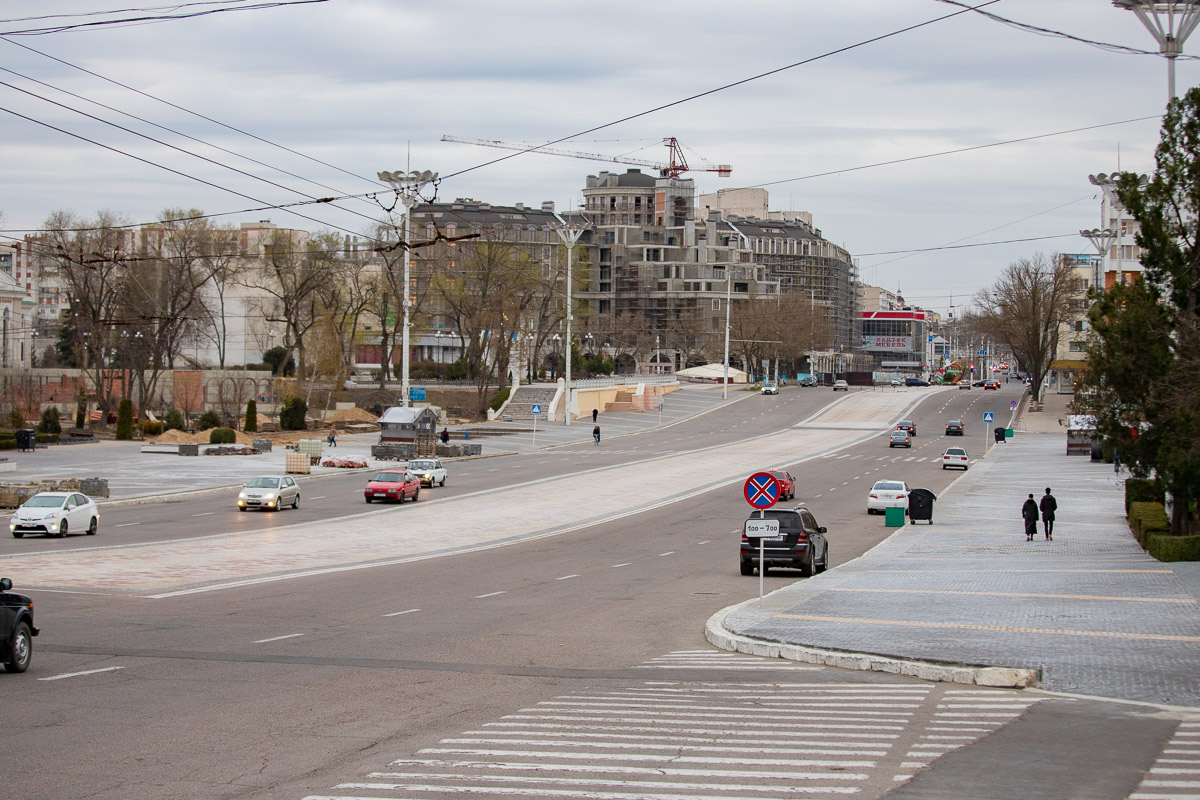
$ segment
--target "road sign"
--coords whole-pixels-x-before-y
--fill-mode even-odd
[[[744,523],[744,535],[748,538],[770,538],[778,536],[780,532],[780,521],[776,519],[767,519],[751,518]]]
[[[778,485],[774,477],[764,472],[759,472],[751,476],[744,485],[744,497],[753,508],[764,510],[774,505],[779,499]]]
[[[985,349],[979,349],[976,354],[979,356],[986,356],[987,352]]]
[[[984,422],[991,422],[994,420],[994,416],[992,412],[988,411],[989,412],[984,412],[983,419]]]
[[[539,415],[541,412],[541,404],[532,404],[531,409],[531,413],[534,415]]]
[[[426,398],[426,389],[423,387],[409,387],[409,398],[410,402],[425,402]]]
[[[1018,404],[1016,400],[1012,400],[1011,402],[1010,400],[1010,409],[1014,409],[1018,406],[1016,405]]]

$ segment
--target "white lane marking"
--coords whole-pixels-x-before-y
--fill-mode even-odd
[[[497,591],[495,592],[489,593],[476,596],[475,599],[483,599],[492,597],[500,595],[506,593],[505,591]]]
[[[565,580],[572,579],[580,576],[577,574],[572,574],[568,575],[562,576],[556,579],[560,581]]]
[[[624,562],[622,563],[616,564],[611,568],[618,568],[627,566],[631,565],[632,562]]]
[[[659,557],[667,556],[671,555],[675,552],[673,551],[666,551],[668,552],[661,553],[660,552]]]
[[[304,636],[303,632],[279,636],[257,640],[252,643],[265,643]]]
[[[114,667],[101,668],[90,670],[75,672],[40,678],[37,680],[44,681],[51,681],[80,676],[108,672],[123,669],[123,666],[112,666]]]
[[[112,527],[117,528],[123,527],[134,526],[143,524],[139,522],[131,522],[129,523],[125,523],[112,526]]]
[[[414,613],[420,611],[419,607],[406,610],[382,615],[385,617],[391,617],[409,614]]]
[[[310,502],[312,500],[317,500],[324,499],[327,497],[325,496],[315,496],[309,498]]]
[[[488,470],[488,472],[499,472],[500,470],[499,466]]]
[[[711,541],[709,540],[704,540],[699,542],[698,541],[698,545],[704,545],[709,543]]]
[[[211,515],[215,513],[216,512],[201,512],[203,513],[199,513],[190,515],[192,517],[199,517]]]

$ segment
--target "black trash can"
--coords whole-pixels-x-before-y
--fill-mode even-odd
[[[36,433],[35,429],[18,429],[14,432],[18,451],[23,451],[27,450],[31,451],[35,450],[36,442]]]
[[[1001,443],[1005,442],[1006,438],[1006,429],[1003,427],[995,427],[994,430],[994,435],[996,443]]]
[[[1090,444],[1090,461],[1097,462],[1103,461],[1103,450],[1102,443],[1098,440],[1092,440]]]
[[[933,492],[925,488],[915,488],[909,492],[909,518],[912,523],[923,519],[932,525],[933,502],[937,499]]]

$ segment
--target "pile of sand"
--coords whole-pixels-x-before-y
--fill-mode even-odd
[[[377,417],[364,409],[354,407],[354,408],[339,410],[325,418],[326,423],[349,422],[363,422],[372,423],[377,422]]]
[[[179,430],[170,430],[151,440],[157,443],[176,444],[209,444],[211,431],[199,431],[194,434],[189,434]],[[235,443],[245,445],[252,445],[254,437],[241,431],[235,431]]]
[[[166,431],[161,435],[151,440],[157,443],[176,444],[189,444],[194,443],[195,439],[191,435],[179,430],[173,429]]]

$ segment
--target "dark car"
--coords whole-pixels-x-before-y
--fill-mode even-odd
[[[789,472],[782,470],[771,470],[767,473],[775,478],[778,488],[778,501],[789,500],[795,498],[795,478]]]
[[[904,419],[898,422],[896,426],[896,430],[906,430],[910,435],[915,437],[917,434],[915,423],[911,420]]]
[[[817,376],[809,374],[798,380],[797,385],[802,387],[815,386],[817,385]]]
[[[0,583],[0,659],[6,671],[17,673],[24,672],[29,666],[32,656],[32,638],[40,632],[34,625],[32,600],[24,595],[11,592],[12,584],[10,578],[1,578]]]
[[[905,385],[908,386],[925,387],[930,385],[930,383],[922,378],[909,376],[909,377],[905,378]]]
[[[749,521],[759,521],[761,513],[765,513],[765,520],[779,520],[779,535],[761,539],[762,557],[762,571],[764,575],[772,567],[797,568],[805,578],[824,571],[828,568],[828,549],[826,537],[826,528],[819,526],[813,514],[802,505],[791,509],[768,509],[764,512],[752,512]],[[747,537],[743,531],[740,548],[740,569],[742,575],[752,575],[759,563],[760,539]]]
[[[404,470],[387,470],[377,473],[364,488],[364,498],[366,503],[371,503],[375,500],[393,500],[402,503],[410,497],[414,502],[418,501],[421,485],[421,479],[414,473]]]
[[[953,435],[964,436],[964,426],[961,420],[950,420],[946,426],[945,435]]]
[[[986,390],[998,390],[1002,387],[998,380],[991,380],[985,382],[983,388]]]

